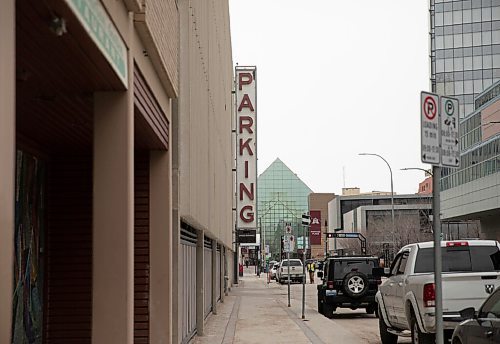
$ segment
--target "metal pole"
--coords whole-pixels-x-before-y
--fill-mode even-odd
[[[290,300],[290,259],[289,257],[290,253],[288,249],[287,256],[287,262],[288,268],[287,266],[288,274],[288,307],[291,307]]]
[[[440,187],[441,167],[437,166],[433,166],[433,220],[434,242],[434,273],[435,295],[435,308],[436,340],[436,344],[443,344],[444,340],[443,327],[442,289],[442,266],[441,243],[441,232],[440,209]]]
[[[395,224],[394,203],[394,196],[393,183],[393,179],[392,170],[389,164],[386,160],[382,158],[386,163],[389,168],[390,172],[391,184],[391,209],[392,229],[392,235],[393,247],[392,252],[391,263],[394,256],[396,252],[395,229]]]
[[[306,273],[306,269],[305,265],[306,259],[306,230],[307,226],[304,225],[303,228],[303,276],[302,285],[303,283],[302,290],[302,319],[305,319],[305,291]]]
[[[392,250],[392,255],[394,255],[396,250],[395,233],[395,227],[394,206],[394,199],[393,180],[392,169],[390,165],[387,160],[380,155],[379,154],[371,153],[359,153],[359,155],[369,155],[376,156],[380,158],[385,162],[388,167],[390,172],[391,188],[391,207],[392,229],[392,241],[393,245]],[[385,234],[384,237],[385,239]]]

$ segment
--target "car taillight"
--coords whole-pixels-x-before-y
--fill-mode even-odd
[[[328,281],[327,284],[327,288],[329,289],[333,289],[334,287],[334,282],[332,281]]]
[[[469,246],[468,243],[469,242],[464,241],[462,242],[447,242],[446,245],[448,247],[462,247]]]
[[[377,281],[376,279],[377,285],[381,285],[382,284],[382,280],[381,279],[377,279]]]
[[[435,307],[435,287],[434,283],[424,284],[423,295],[423,300],[425,307]]]

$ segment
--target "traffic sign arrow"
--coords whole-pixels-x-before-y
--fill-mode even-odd
[[[441,148],[440,152],[441,158],[441,164],[445,166],[458,167],[459,165],[460,150],[458,136],[459,138],[459,130],[458,126],[459,122],[459,101],[453,98],[442,96],[440,99],[441,110],[440,117],[440,144]]]

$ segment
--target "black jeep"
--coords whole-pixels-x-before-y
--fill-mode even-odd
[[[381,279],[384,269],[379,267],[379,258],[371,256],[343,256],[341,257],[331,257],[325,260],[324,273],[319,270],[318,275],[323,280],[322,284],[317,286],[318,294],[318,312],[322,314],[328,318],[332,318],[337,307],[356,309],[359,308],[365,308],[368,314],[373,314],[377,309],[375,298]]]

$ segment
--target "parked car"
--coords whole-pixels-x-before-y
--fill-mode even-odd
[[[277,263],[278,263],[277,261],[273,260],[272,260],[268,262],[266,268],[265,272],[269,272],[268,271],[270,272],[273,266]]]
[[[324,271],[318,271],[318,277],[322,278],[322,284],[317,286],[318,308],[318,312],[331,319],[336,309],[341,307],[354,309],[361,308],[365,308],[368,314],[373,314],[376,310],[375,296],[378,290],[378,286],[381,282],[381,276],[383,273],[383,269],[379,268],[379,258],[370,256],[345,256],[341,257],[333,257],[325,259]]]
[[[497,288],[484,302],[476,314],[475,307],[470,307],[465,309],[460,312],[460,315],[467,320],[463,321],[455,328],[452,339],[452,344],[464,344],[487,343],[500,343],[500,288]]]
[[[275,262],[271,268],[270,273],[270,279],[273,280],[271,279],[276,279],[277,273],[277,271],[279,267],[279,263],[277,261],[276,264]]]
[[[288,260],[286,259],[281,261],[279,266],[277,270],[277,278],[276,278],[279,283],[285,283],[288,279],[288,268],[290,268],[290,280],[302,283],[304,278],[302,261],[299,259],[289,259],[290,265],[288,267]]]
[[[388,274],[388,278],[380,287],[376,297],[379,309],[379,332],[383,344],[389,344],[396,343],[398,336],[412,336],[413,342],[424,343],[434,343],[435,333],[435,298],[433,265],[434,259],[433,242],[411,244],[402,248],[396,256]],[[463,240],[461,241],[445,241],[441,243],[443,270],[442,278],[443,296],[443,326],[445,330],[445,335],[449,337],[462,318],[459,311],[467,307],[479,308],[490,292],[500,285],[500,246],[497,241],[489,240]]]

